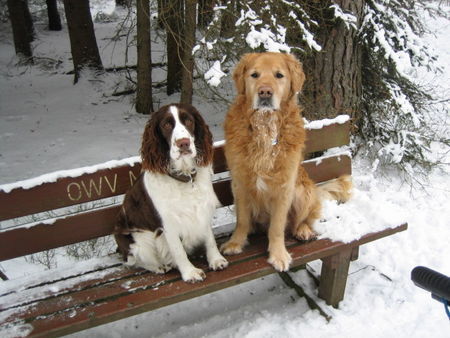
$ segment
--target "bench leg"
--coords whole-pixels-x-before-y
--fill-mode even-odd
[[[337,308],[339,303],[344,297],[344,295],[350,262],[355,256],[356,250],[349,248],[335,255],[322,259],[323,264],[322,265],[321,275],[319,289],[319,297],[325,300],[327,304]]]

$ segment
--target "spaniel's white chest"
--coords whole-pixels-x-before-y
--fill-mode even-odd
[[[211,221],[215,210],[218,205],[218,201],[213,189],[211,181],[211,167],[203,167],[198,169],[194,182],[180,182],[166,175],[148,172],[144,172],[144,185],[153,203],[161,218],[162,224],[164,229],[177,233],[183,244],[186,251],[189,251],[198,245],[203,243],[205,239],[206,228],[211,227]]]

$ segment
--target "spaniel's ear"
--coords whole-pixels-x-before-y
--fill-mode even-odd
[[[151,114],[151,117],[145,127],[142,140],[141,150],[140,150],[142,161],[142,169],[152,171],[152,172],[167,173],[169,165],[169,146],[159,130],[159,120],[156,116],[157,112]]]
[[[205,166],[212,163],[213,157],[213,148],[212,135],[210,131],[208,126],[199,112],[191,105],[190,110],[195,119],[195,131],[194,129],[195,145],[197,150],[198,166]]]
[[[303,86],[305,79],[305,73],[304,75],[302,64],[291,54],[283,54],[290,73],[291,81],[291,91],[290,95],[291,97],[295,96],[298,92],[300,92]]]
[[[241,58],[239,62],[234,70],[233,74],[233,78],[236,86],[238,95],[244,95],[246,90],[245,85],[245,74],[251,61],[255,59],[258,54],[254,53],[250,53],[248,54],[244,54]]]

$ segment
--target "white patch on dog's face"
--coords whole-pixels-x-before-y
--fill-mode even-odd
[[[170,156],[172,160],[172,166],[174,170],[181,171],[189,171],[193,168],[194,164],[194,160],[197,154],[195,144],[195,140],[193,136],[182,122],[181,122],[178,108],[175,106],[170,106],[169,110],[172,115],[174,119],[175,123],[172,133],[170,143]],[[180,147],[177,143],[184,140],[190,143],[188,147]]]

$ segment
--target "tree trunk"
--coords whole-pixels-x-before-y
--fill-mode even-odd
[[[180,100],[181,103],[185,103],[192,104],[193,88],[193,79],[194,59],[192,52],[195,42],[196,20],[196,14],[197,0],[185,0],[185,14],[184,37],[183,51],[182,74],[181,99]]]
[[[358,43],[357,32],[354,28],[349,28],[340,20],[335,20],[334,16],[325,22],[319,22],[320,29],[317,40],[322,47],[321,52],[316,52],[304,61],[304,67],[306,74],[306,82],[302,98],[305,109],[304,116],[310,119],[318,119],[328,117],[334,117],[340,114],[348,114],[356,121],[360,116],[362,87],[361,74],[362,49]],[[352,13],[358,20],[356,27],[360,27],[363,16],[364,0],[334,0],[344,11]],[[321,13],[324,17],[331,16],[326,13]]]
[[[216,0],[199,0],[198,3],[198,27],[202,28],[206,28],[211,22],[213,18],[214,13],[213,11],[215,4]]]
[[[71,46],[71,50],[75,73],[74,84],[78,81],[81,69],[84,67],[92,68],[98,70],[103,70],[102,64],[96,40],[89,4],[89,0],[64,0],[64,4],[70,40]]]
[[[33,40],[34,31],[30,13],[28,7],[28,2],[25,0],[8,0],[7,4],[12,27],[14,44],[16,53],[19,57],[23,58],[32,62],[32,56],[31,43]]]
[[[150,28],[150,17],[149,0],[136,0],[137,14],[137,85],[136,108],[136,112],[143,114],[149,114],[153,111],[152,92],[152,80],[151,51]]]
[[[183,51],[182,41],[183,39],[181,33],[183,25],[184,19],[183,15],[184,11],[184,0],[165,0],[165,6],[162,12],[162,20],[166,31],[167,41],[166,45],[167,49],[167,95],[171,95],[174,93],[179,91],[181,87],[181,80],[182,66],[181,61],[183,57],[182,51]]]
[[[55,0],[46,0],[48,17],[49,26],[49,30],[54,31],[58,31],[62,30],[62,27],[60,17],[57,6],[57,1]]]

